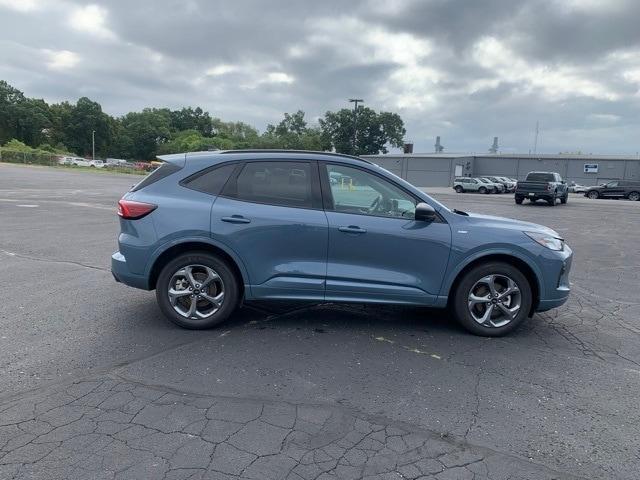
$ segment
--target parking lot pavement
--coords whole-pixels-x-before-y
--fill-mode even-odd
[[[0,273],[3,294],[0,317],[0,478],[324,478],[407,478],[636,478],[640,467],[639,411],[640,375],[640,252],[636,244],[640,227],[640,202],[574,200],[563,206],[514,205],[512,195],[437,194],[437,198],[454,208],[543,223],[559,231],[574,249],[572,297],[565,307],[535,316],[515,334],[501,339],[474,338],[452,323],[445,312],[416,308],[320,305],[258,304],[243,308],[231,321],[215,330],[196,332],[174,328],[160,315],[152,292],[137,291],[114,283],[108,270],[109,256],[116,247],[117,222],[113,209],[118,197],[140,177],[94,174],[0,164]]]

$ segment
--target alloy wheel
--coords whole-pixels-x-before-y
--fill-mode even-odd
[[[478,324],[490,327],[498,328],[506,325],[516,318],[520,311],[522,298],[520,290],[515,281],[506,275],[498,274],[490,274],[478,280],[469,291],[468,300],[468,310],[472,317]]]
[[[193,319],[207,319],[216,313],[222,306],[225,294],[224,284],[221,277],[210,267],[203,265],[188,265],[181,268],[174,273],[169,281],[167,294],[171,305],[176,312],[183,317]]]

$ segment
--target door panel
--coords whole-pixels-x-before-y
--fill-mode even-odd
[[[450,226],[446,223],[417,221],[333,212],[327,212],[329,227],[329,249],[327,269],[326,300],[361,301],[431,304],[438,294],[448,261],[451,238]],[[362,233],[352,233],[341,231],[342,227],[354,227],[366,231]]]
[[[325,212],[321,208],[317,163],[306,161],[265,161],[246,161],[225,185],[222,195],[215,200],[211,212],[211,235],[231,248],[243,262],[248,274],[250,286],[246,295],[253,298],[292,299],[323,299],[328,243],[328,226]]]
[[[212,237],[229,246],[242,260],[248,273],[252,296],[258,298],[323,298],[326,267],[327,243],[327,221],[325,213],[320,210],[311,210],[245,202],[219,196],[213,205],[211,217],[211,233]],[[240,219],[244,222],[228,221],[232,218]]]
[[[439,220],[431,222],[413,220],[417,198],[390,180],[365,168],[329,163],[320,165],[326,213],[329,227],[329,241],[326,288],[326,300],[333,300],[431,304],[438,294],[447,265],[451,240],[450,225]]]

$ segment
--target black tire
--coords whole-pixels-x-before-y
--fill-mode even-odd
[[[553,197],[547,200],[549,206],[555,207],[556,205],[556,199],[557,199],[555,195]]]
[[[458,283],[453,294],[451,307],[455,318],[466,330],[476,335],[492,337],[504,336],[519,327],[527,317],[531,308],[533,300],[531,288],[527,279],[522,272],[515,267],[507,263],[491,261],[477,266],[465,273]],[[473,286],[482,278],[493,274],[508,276],[516,283],[520,291],[520,308],[514,319],[505,325],[498,327],[479,324],[472,316],[468,307],[468,297]]]
[[[515,199],[515,203],[519,205],[521,205],[523,202],[524,198],[522,197],[516,196]]]
[[[591,191],[587,193],[587,197],[590,199],[598,199],[600,195],[599,194],[597,191]]]
[[[483,194],[487,194],[488,192],[486,188],[484,187],[480,187],[478,190],[479,193]]]
[[[639,201],[640,199],[640,192],[634,191],[633,191],[628,194],[627,198],[632,201]]]
[[[566,204],[568,200],[568,193],[567,193],[562,197],[561,198],[561,204]]]
[[[207,329],[218,325],[225,321],[237,308],[240,298],[240,286],[238,280],[231,269],[225,261],[216,256],[206,252],[189,252],[179,256],[165,265],[158,277],[156,288],[156,296],[158,304],[163,314],[170,320],[178,326],[189,329]],[[176,312],[170,302],[168,293],[169,283],[174,274],[187,265],[202,265],[213,269],[220,277],[224,290],[224,298],[221,305],[217,311],[205,319],[194,319],[183,316]]]
[[[463,187],[459,185],[455,186],[454,190],[458,193],[463,193],[464,191]]]

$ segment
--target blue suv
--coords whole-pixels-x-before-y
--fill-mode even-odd
[[[381,167],[357,157],[318,152],[254,150],[188,153],[158,157],[165,163],[125,194],[117,206],[120,219],[119,251],[112,255],[112,272],[117,281],[146,290],[155,289],[160,308],[169,319],[183,327],[195,329],[208,328],[225,321],[244,300],[270,299],[420,305],[450,309],[454,317],[468,330],[478,335],[497,336],[510,332],[535,312],[561,306],[568,298],[572,251],[555,231],[536,224],[452,210]]]

